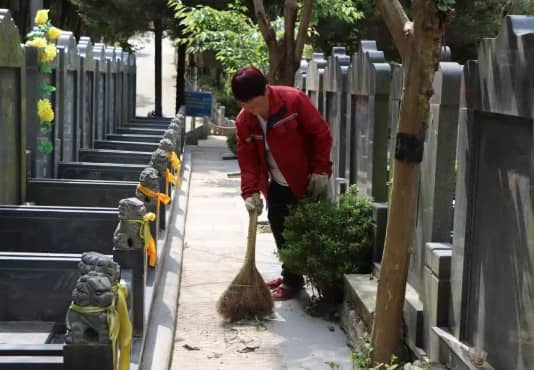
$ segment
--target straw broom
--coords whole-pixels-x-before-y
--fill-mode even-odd
[[[257,226],[257,210],[249,211],[249,222],[246,254],[244,263],[241,269],[230,285],[219,299],[217,306],[217,310],[224,318],[233,322],[243,319],[261,318],[271,314],[273,310],[273,302],[271,294],[262,277],[256,268],[255,261],[255,250]],[[253,194],[255,204],[259,203],[259,194]]]

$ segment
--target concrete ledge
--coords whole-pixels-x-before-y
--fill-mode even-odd
[[[180,280],[182,267],[182,256],[188,200],[191,172],[191,153],[186,145],[182,162],[182,188],[176,191],[171,211],[162,259],[158,288],[155,295],[148,320],[147,333],[143,350],[143,356],[139,365],[139,370],[168,370],[171,362],[175,331]]]
[[[472,363],[471,357],[469,353],[470,347],[461,342],[455,337],[447,331],[438,327],[432,327],[433,334],[439,338],[439,360],[446,365],[448,369],[467,370],[495,370],[489,363],[485,362],[482,365],[476,366]]]
[[[374,317],[374,312],[376,304],[376,297],[378,280],[370,274],[348,274],[344,276],[345,284],[345,299],[346,311],[353,310],[363,323],[368,333],[371,333]],[[416,291],[408,284],[406,288],[404,308],[403,311],[407,334],[407,344],[412,352],[419,358],[423,357],[424,353],[421,349],[423,341],[423,306]],[[355,338],[349,338],[349,342],[354,342]],[[346,331],[350,333],[350,329]]]

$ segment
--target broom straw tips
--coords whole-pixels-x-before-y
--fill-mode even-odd
[[[249,223],[247,243],[247,249],[244,263],[239,272],[230,285],[220,297],[217,304],[217,310],[219,314],[229,321],[235,321],[246,319],[262,318],[269,315],[273,312],[273,302],[271,294],[262,277],[255,265],[255,248],[257,224],[257,210],[249,212]],[[255,193],[254,198],[255,203],[258,204],[259,200],[259,196]]]

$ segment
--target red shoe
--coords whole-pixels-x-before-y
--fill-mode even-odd
[[[295,287],[287,286],[283,284],[280,285],[271,291],[274,300],[286,300],[294,298],[297,296],[301,289],[300,287]]]
[[[271,290],[272,290],[278,287],[282,284],[283,279],[280,277],[279,277],[266,282],[266,286]]]

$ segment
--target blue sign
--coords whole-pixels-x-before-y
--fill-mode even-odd
[[[199,117],[207,116],[211,116],[212,106],[212,92],[200,92],[186,91],[185,94],[186,116],[201,116]]]

